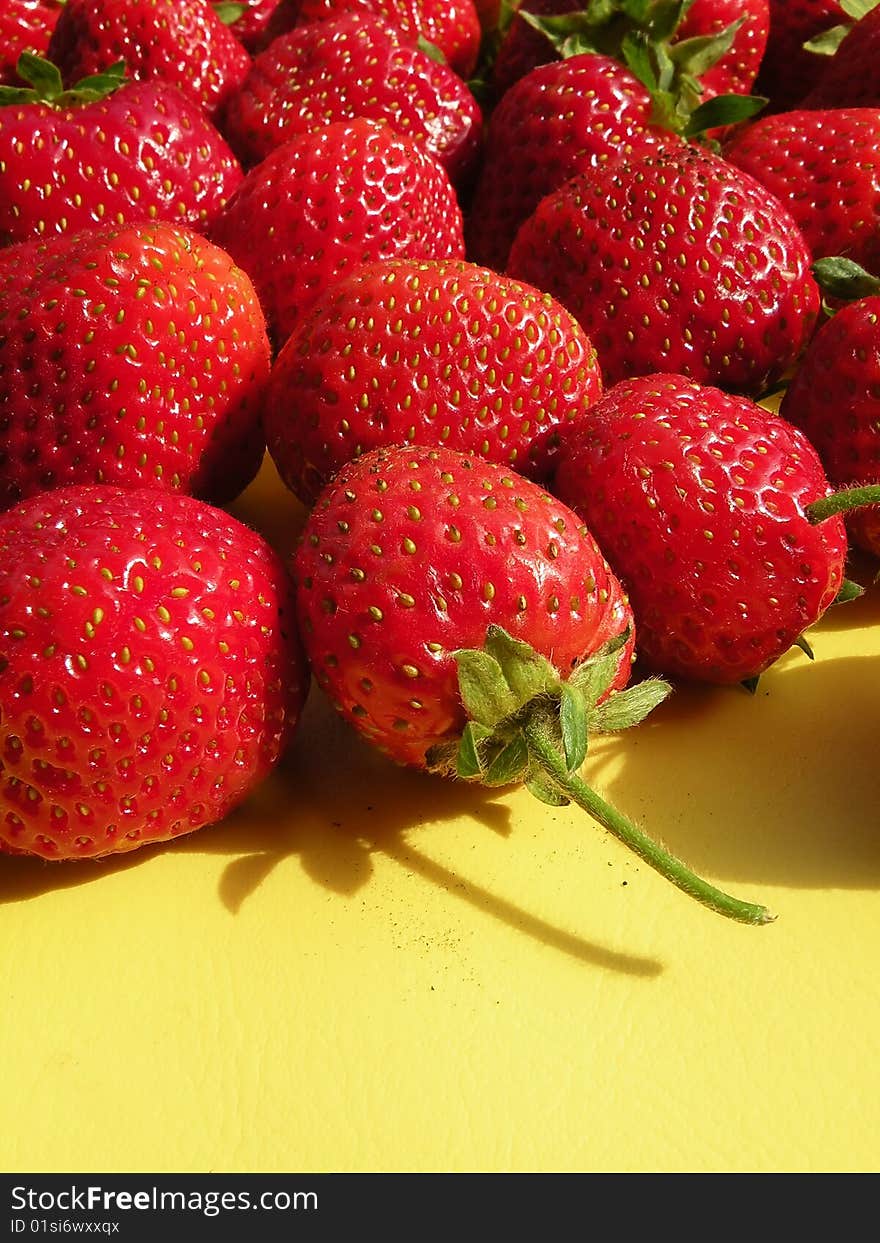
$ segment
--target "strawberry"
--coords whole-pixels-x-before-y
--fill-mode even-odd
[[[724,157],[767,187],[791,211],[815,259],[843,255],[870,270],[880,272],[880,231],[876,225],[880,206],[880,107],[788,111],[757,119],[739,131],[724,147]]]
[[[255,54],[259,49],[271,18],[280,0],[246,0],[242,3],[236,3],[236,0],[212,0],[214,10],[236,37],[251,54]]]
[[[399,763],[500,786],[522,779],[537,798],[558,806],[574,800],[680,887],[721,912],[749,922],[766,922],[767,911],[734,901],[705,885],[602,800],[577,773],[586,756],[588,731],[632,725],[665,696],[667,687],[652,682],[626,690],[633,640],[630,608],[596,543],[572,511],[538,486],[495,464],[446,448],[398,446],[372,451],[344,466],[323,492],[308,519],[293,564],[300,631],[314,677],[346,719],[375,746]]]
[[[552,490],[588,524],[631,598],[640,654],[651,668],[672,676],[721,684],[752,681],[773,663],[831,606],[843,586],[847,544],[842,518],[811,522],[809,506],[832,492],[817,453],[801,430],[749,400],[672,374],[656,374],[619,383],[583,417],[563,428]]]
[[[473,0],[280,0],[269,20],[263,40],[263,46],[297,26],[346,13],[361,15],[372,14],[387,18],[415,43],[421,39],[437,48],[450,68],[462,78],[467,78],[476,66],[481,44],[481,28]]]
[[[388,121],[397,132],[422,143],[445,168],[453,182],[460,183],[468,176],[478,156],[482,121],[479,107],[460,77],[408,41],[386,19],[370,14],[344,14],[301,26],[272,42],[258,57],[240,88],[231,96],[225,114],[224,131],[243,162],[253,165],[298,133],[359,116]]]
[[[162,219],[205,229],[244,176],[230,148],[199,107],[171,85],[159,81],[122,83],[122,66],[65,92],[57,69],[49,62],[25,54],[19,64],[24,77],[18,88],[0,86],[0,152],[0,245],[80,229],[113,219],[116,223]]]
[[[464,257],[461,210],[446,172],[420,145],[394,133],[387,124],[360,118],[294,136],[249,172],[215,222],[210,234],[252,277],[267,316],[275,345],[279,347],[322,290],[355,265],[382,258]]]
[[[823,324],[811,342],[782,399],[780,414],[803,430],[817,450],[832,484],[845,487],[880,483],[880,295],[876,294],[849,303]],[[847,514],[848,533],[858,546],[880,558],[880,507],[874,506]]]
[[[805,45],[847,21],[847,16],[839,0],[769,0],[770,23],[768,40],[755,86],[758,92],[768,97],[770,108],[775,111],[786,111],[797,106],[819,79],[827,63],[825,57],[808,49]]]
[[[592,50],[626,59],[626,49],[621,40],[633,29],[640,48],[657,43],[670,49],[663,62],[667,70],[691,57],[705,98],[720,94],[747,94],[756,78],[767,41],[769,26],[769,0],[697,0],[671,5],[662,0],[632,4],[625,0],[610,0],[594,5],[577,0],[530,0],[520,6],[502,39],[492,72],[493,86],[497,98],[533,67],[590,45]],[[708,41],[723,38],[710,64],[704,63]]]
[[[0,511],[29,495],[67,484],[100,482],[186,491],[217,502],[234,498],[256,473],[265,446],[257,423],[270,360],[264,317],[251,282],[224,251],[190,231],[160,223],[103,227],[53,239],[19,244],[0,251]]]
[[[0,84],[15,84],[17,80],[16,66],[22,52],[44,55],[48,47],[49,40],[61,10],[60,0],[5,0],[0,10]]]
[[[785,374],[802,351],[815,325],[820,300],[806,244],[787,209],[757,181],[709,152],[688,146],[623,161],[575,178],[545,198],[517,233],[506,268],[512,276],[554,294],[578,319],[595,345],[607,384],[633,375],[672,370],[701,382],[755,394]]]
[[[95,858],[170,839],[219,821],[248,796],[278,762],[299,716],[309,679],[293,622],[292,586],[282,561],[261,536],[224,512],[189,497],[149,490],[79,485],[25,501],[0,518],[0,843],[53,860]]]
[[[880,59],[880,6],[873,7],[851,26],[834,54],[829,58],[815,85],[801,102],[801,106],[808,109],[868,107],[880,107],[880,79],[877,72],[878,59]],[[862,12],[865,8],[865,0],[860,0]]]
[[[468,212],[466,232],[468,258],[503,271],[517,229],[536,208],[541,199],[575,175],[599,168],[619,157],[641,153],[682,140],[652,124],[652,96],[628,69],[610,57],[586,53],[536,67],[510,87],[490,116],[479,176]]]
[[[243,80],[250,66],[250,56],[217,14],[208,0],[66,0],[51,37],[47,55],[59,67],[67,84],[87,75],[98,74],[121,58],[135,79],[158,77],[174,84],[216,119],[228,94]]]
[[[441,444],[515,466],[520,473],[539,478],[549,473],[557,424],[587,409],[601,394],[601,381],[593,347],[575,320],[551,297],[485,269],[459,261],[388,260],[361,267],[328,287],[300,322],[273,364],[263,420],[269,450],[285,484],[308,505],[341,464],[377,445],[397,443]]]

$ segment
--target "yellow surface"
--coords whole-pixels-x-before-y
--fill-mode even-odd
[[[366,748],[314,695],[286,764],[251,802],[219,827],[117,861],[68,867],[0,857],[0,1046],[3,1069],[0,1170],[19,1171],[870,1171],[879,1168],[880,850],[877,744],[880,709],[880,593],[831,612],[812,633],[816,663],[793,651],[764,678],[754,699],[742,690],[679,690],[640,730],[598,743],[587,773],[599,789],[710,879],[779,913],[775,925],[751,929],[720,919],[672,888],[575,809],[549,810],[521,792],[492,794],[393,768]],[[283,547],[293,539],[300,511],[266,469],[236,509]]]

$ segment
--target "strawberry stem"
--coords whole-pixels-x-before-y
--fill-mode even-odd
[[[525,722],[524,731],[530,752],[559,791],[583,809],[644,861],[682,891],[717,913],[739,922],[754,925],[763,925],[777,918],[765,907],[738,899],[717,888],[701,878],[604,800],[574,772],[570,772],[537,718]]]
[[[862,507],[874,504],[880,504],[880,485],[865,485],[835,492],[806,506],[805,513],[809,521],[815,525],[835,515],[843,514]]]

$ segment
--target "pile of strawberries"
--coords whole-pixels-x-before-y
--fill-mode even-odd
[[[590,734],[635,725],[682,679],[750,686],[834,604],[860,591],[844,576],[851,546],[880,557],[880,3],[862,0],[311,0],[3,0],[0,28],[0,849],[55,860],[97,858],[214,824],[244,799],[284,756],[313,678],[355,728],[396,762],[501,787],[520,781],[545,803],[577,803],[684,891],[743,923],[767,923],[768,911],[713,889],[605,802],[581,776]],[[225,509],[255,478],[266,453],[307,512],[296,553],[287,559]],[[778,414],[763,399],[784,391]]]

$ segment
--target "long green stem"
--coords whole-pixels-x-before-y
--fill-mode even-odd
[[[814,525],[834,515],[845,513],[864,506],[880,503],[880,485],[867,485],[838,491],[805,506],[805,513],[810,522]]]
[[[531,755],[538,761],[558,789],[584,810],[648,864],[678,888],[717,913],[742,923],[760,925],[772,922],[776,917],[766,907],[745,902],[725,893],[702,879],[605,801],[575,773],[570,773],[538,721],[526,722],[524,730]]]

